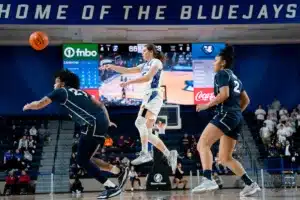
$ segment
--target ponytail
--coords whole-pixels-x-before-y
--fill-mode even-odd
[[[163,53],[164,52],[156,51],[155,55],[154,56],[155,58],[161,60],[159,61],[164,62],[165,61],[165,57]]]

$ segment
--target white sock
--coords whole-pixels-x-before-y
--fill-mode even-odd
[[[110,171],[111,173],[116,175],[120,173],[120,169],[117,167],[115,166],[114,165]]]
[[[116,187],[116,186],[113,182],[108,179],[103,185],[107,187]]]

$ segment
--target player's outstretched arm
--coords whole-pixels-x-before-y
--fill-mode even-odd
[[[241,110],[242,112],[246,109],[250,102],[250,99],[245,90],[241,92],[240,99],[240,104]]]
[[[111,70],[124,74],[136,73],[140,73],[141,71],[140,67],[136,67],[130,68],[123,67],[110,64],[105,65],[101,66],[98,68],[101,70]]]
[[[124,82],[120,84],[121,87],[125,87],[131,84],[135,84],[147,82],[151,80],[155,75],[159,69],[159,66],[155,65],[153,65],[148,72],[148,73],[143,76],[140,77],[135,79],[129,80],[128,82]]]
[[[39,110],[47,106],[52,103],[52,100],[50,98],[46,97],[42,98],[42,99],[38,101],[34,101],[28,104],[27,104],[23,107],[23,111],[30,110]]]

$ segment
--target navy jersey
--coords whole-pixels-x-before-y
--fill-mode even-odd
[[[217,72],[214,78],[214,93],[216,97],[219,94],[220,90],[223,86],[228,86],[229,88],[229,97],[222,103],[218,105],[217,106],[217,111],[220,112],[241,111],[240,102],[240,96],[244,89],[242,83],[231,70],[227,69],[225,69],[218,72]]]
[[[108,121],[107,120],[107,118],[104,113],[103,109],[96,105],[92,100],[90,95],[85,92],[81,90],[76,89],[67,87],[63,88],[56,89],[49,94],[47,96],[54,102],[60,103],[60,105],[61,105],[67,109],[69,114],[73,121],[79,124],[80,125],[93,125],[99,121],[104,120]]]

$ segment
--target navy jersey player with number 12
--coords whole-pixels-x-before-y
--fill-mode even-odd
[[[106,199],[118,195],[122,192],[122,189],[125,184],[128,177],[129,171],[128,167],[121,169],[116,166],[114,166],[94,157],[94,156],[104,139],[104,136],[107,132],[109,126],[117,126],[111,122],[107,111],[103,103],[98,101],[82,90],[79,90],[80,86],[80,82],[78,76],[67,70],[61,70],[55,77],[55,81],[54,90],[45,97],[38,101],[33,102],[24,106],[23,110],[39,110],[54,102],[58,103],[66,109],[74,122],[82,126],[83,128],[78,145],[76,158],[79,165],[87,170],[88,174],[104,185],[107,190],[99,194],[98,199]],[[101,170],[110,172],[119,176],[119,186],[117,186],[103,175]]]
[[[214,68],[216,74],[214,78],[214,93],[216,97],[207,104],[201,105],[197,105],[196,110],[199,111],[207,109],[216,106],[217,113],[206,127],[201,135],[200,139],[197,146],[200,155],[203,168],[203,182],[192,190],[194,192],[203,192],[215,190],[219,188],[217,183],[212,178],[212,168],[213,158],[211,150],[211,146],[220,139],[219,154],[219,159],[222,164],[227,167],[244,181],[246,186],[240,193],[240,196],[249,196],[261,190],[257,184],[251,180],[240,163],[231,156],[233,152],[240,132],[243,124],[243,118],[242,113],[246,108],[250,101],[248,96],[241,82],[234,73],[230,70],[233,60],[233,47],[226,45],[226,46],[215,59]]]

